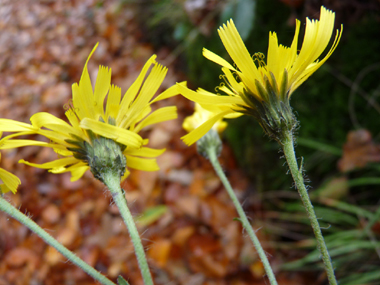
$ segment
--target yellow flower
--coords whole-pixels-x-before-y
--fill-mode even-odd
[[[224,117],[233,115],[237,113],[251,115],[255,117],[270,136],[276,137],[283,126],[292,131],[297,123],[289,105],[289,100],[292,93],[328,59],[336,48],[342,33],[342,28],[337,33],[331,47],[323,59],[318,59],[326,48],[331,38],[334,29],[335,13],[321,6],[320,20],[311,20],[307,18],[305,34],[301,49],[297,51],[300,21],[296,20],[296,29],[292,44],[288,47],[278,44],[276,32],[269,32],[269,45],[267,55],[267,62],[265,63],[263,54],[257,52],[252,58],[245,46],[232,20],[229,21],[218,30],[221,39],[227,51],[238,68],[235,68],[225,60],[207,49],[203,49],[203,55],[210,60],[222,66],[223,75],[226,85],[222,85],[219,90],[224,92],[228,96],[222,96],[210,93],[192,91],[183,86],[179,86],[180,93],[189,99],[199,103],[210,111],[214,111],[219,107],[219,113],[199,128],[183,137],[184,142],[189,145],[195,142],[209,130],[214,122]]]
[[[202,125],[203,123],[207,121],[215,115],[214,113],[207,110],[197,103],[195,103],[195,112],[190,116],[186,117],[183,123],[183,128],[188,132],[190,132]],[[220,119],[211,127],[219,133],[219,134],[224,131],[227,126],[226,122]]]
[[[195,102],[195,112],[190,116],[186,117],[183,123],[183,127],[186,131],[191,132],[194,130],[204,127],[206,123],[213,122],[206,134],[199,138],[196,143],[198,153],[207,159],[209,159],[209,155],[210,151],[218,156],[219,156],[222,150],[222,142],[220,138],[219,134],[224,131],[228,124],[220,118],[216,121],[211,120],[216,117],[214,112],[208,110],[204,108],[199,104]],[[207,93],[207,91],[200,89],[199,92]],[[213,109],[210,105],[209,108]]]
[[[69,123],[45,112],[37,113],[30,118],[32,125],[6,119],[0,119],[0,131],[17,132],[0,140],[0,149],[12,148],[33,145],[50,147],[61,157],[56,160],[39,165],[22,160],[20,162],[36,167],[46,169],[53,173],[71,172],[71,181],[79,179],[89,168],[94,173],[93,165],[97,164],[100,156],[104,155],[104,152],[112,152],[108,162],[112,168],[113,162],[124,163],[124,168],[119,171],[124,180],[129,172],[125,168],[125,159],[129,168],[150,171],[155,171],[159,169],[155,158],[163,153],[165,149],[154,149],[144,146],[149,142],[138,135],[139,131],[153,124],[177,118],[176,106],[163,107],[152,112],[151,104],[158,101],[179,94],[177,85],[173,86],[152,100],[167,72],[167,68],[162,66],[155,61],[156,55],[152,56],[144,66],[139,76],[122,97],[120,87],[111,84],[111,68],[100,66],[95,85],[94,92],[87,68],[88,61],[98,45],[96,45],[87,59],[79,84],[75,83],[72,87],[73,97],[65,114]],[[49,143],[31,140],[10,139],[19,136],[33,133],[42,135],[49,139]],[[118,152],[122,153],[121,157]]]
[[[0,194],[2,194],[6,193],[10,191],[13,193],[16,193],[18,187],[21,183],[19,178],[13,174],[1,168],[0,169]],[[1,152],[0,154],[0,161],[1,159]]]

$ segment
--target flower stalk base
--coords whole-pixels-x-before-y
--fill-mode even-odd
[[[330,285],[336,285],[338,284],[334,273],[334,269],[332,263],[329,253],[322,234],[321,229],[312,204],[306,188],[304,182],[302,171],[298,167],[295,153],[294,148],[292,131],[284,131],[284,139],[282,143],[282,146],[286,160],[290,170],[298,192],[301,198],[303,204],[306,210],[314,232],[316,238],[318,250],[320,251],[329,282]]]
[[[149,268],[147,261],[142,243],[137,229],[131,213],[129,209],[123,192],[120,186],[120,177],[118,173],[110,171],[103,174],[103,182],[108,188],[111,193],[114,200],[127,227],[133,244],[140,269],[143,279],[145,285],[153,285],[152,277]]]

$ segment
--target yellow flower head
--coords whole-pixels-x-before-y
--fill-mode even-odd
[[[21,183],[19,178],[13,174],[1,168],[0,169],[0,194],[2,194],[6,193],[10,191],[13,193],[16,193],[18,187]],[[1,152],[0,154],[0,161],[1,159]]]
[[[220,118],[215,121],[212,119],[216,117],[214,112],[207,110],[206,108],[215,110],[212,106],[208,106],[204,108],[199,104],[195,102],[195,111],[193,115],[189,116],[185,119],[183,123],[183,127],[186,131],[191,132],[196,129],[203,128],[211,123],[210,127],[207,133],[198,139],[196,144],[198,153],[207,159],[209,159],[209,151],[215,152],[219,156],[222,150],[222,142],[220,138],[219,134],[224,131],[228,124]],[[207,91],[200,89],[199,92],[207,93]]]
[[[246,114],[254,116],[270,136],[275,137],[282,128],[294,129],[296,121],[289,104],[290,95],[331,56],[341,38],[342,30],[338,31],[331,47],[327,53],[322,59],[318,59],[329,43],[333,33],[335,17],[335,13],[321,6],[320,21],[307,19],[305,34],[301,49],[298,52],[298,39],[300,27],[300,21],[296,20],[296,29],[292,44],[288,47],[278,44],[276,32],[269,32],[269,44],[266,63],[264,54],[256,53],[252,58],[247,50],[232,20],[229,21],[218,30],[221,39],[227,51],[238,68],[235,68],[225,60],[207,49],[203,49],[203,55],[210,60],[222,66],[223,75],[226,85],[222,85],[219,90],[224,92],[227,96],[222,96],[210,93],[192,91],[180,85],[179,92],[186,97],[205,106],[209,105],[214,109],[218,107],[221,111],[214,118],[209,119],[214,121],[223,117],[230,116],[235,113]],[[207,132],[207,127],[195,129],[182,139],[189,145],[195,142]]]
[[[183,123],[183,128],[188,132],[190,132],[197,128],[207,121],[215,115],[214,113],[207,110],[197,103],[195,103],[195,112],[190,116],[186,117]],[[227,123],[221,119],[220,119],[211,127],[219,133],[219,134],[223,132],[227,126]]]
[[[88,61],[98,45],[96,45],[87,59],[79,84],[75,83],[72,87],[73,97],[65,114],[69,122],[68,123],[48,113],[42,112],[31,116],[31,125],[7,119],[0,119],[0,131],[15,132],[17,133],[4,138],[0,143],[0,149],[11,148],[30,145],[35,145],[53,148],[62,158],[40,165],[20,160],[20,162],[36,167],[47,169],[54,173],[72,172],[72,181],[78,180],[89,168],[94,173],[93,165],[97,164],[101,156],[106,155],[106,160],[111,168],[115,161],[124,165],[119,171],[125,180],[129,172],[125,169],[125,160],[128,167],[148,171],[155,171],[159,169],[155,158],[163,153],[165,149],[154,149],[143,146],[149,143],[147,139],[143,140],[137,132],[153,124],[177,118],[176,106],[163,107],[152,112],[151,104],[158,101],[178,94],[178,85],[170,88],[152,100],[164,79],[168,69],[155,61],[156,55],[152,56],[144,66],[139,76],[122,97],[120,87],[111,84],[111,69],[100,65],[94,91],[87,68]],[[50,143],[28,140],[10,140],[14,136],[37,133],[49,139]]]

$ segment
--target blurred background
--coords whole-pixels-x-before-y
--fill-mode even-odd
[[[158,61],[170,69],[160,91],[184,79],[192,90],[201,87],[213,92],[220,83],[221,67],[202,57],[201,48],[205,47],[231,61],[217,34],[218,27],[229,19],[233,19],[250,53],[261,52],[266,54],[269,31],[276,31],[281,44],[290,45],[294,35],[295,18],[302,22],[300,41],[303,35],[305,18],[318,19],[321,4],[336,13],[336,28],[344,25],[343,36],[336,50],[324,65],[293,94],[291,102],[300,122],[296,149],[298,157],[303,157],[307,177],[310,181],[310,192],[341,285],[380,284],[380,176],[379,112],[380,80],[380,0],[161,0],[59,1],[43,0],[0,0],[0,117],[27,122],[34,113],[43,111],[64,118],[64,106],[71,99],[71,85],[79,80],[87,55],[98,41],[99,45],[89,64],[90,75],[94,79],[100,64],[112,67],[112,83],[120,86],[124,93],[136,78],[147,59],[154,53],[158,55]],[[197,154],[194,146],[188,147],[181,142],[183,118],[193,113],[193,104],[179,95],[156,106],[177,105],[179,112],[178,120],[162,124],[142,134],[151,141],[149,146],[168,149],[158,160],[161,170],[156,172],[133,171],[123,187],[142,236],[156,284],[174,285],[269,284],[256,253],[238,221],[233,220],[237,215],[225,191],[208,162]],[[289,175],[277,143],[267,139],[261,128],[252,118],[245,116],[231,121],[224,135],[224,147],[220,160],[267,252],[280,284],[327,284],[308,220]],[[23,181],[17,193],[4,196],[88,263],[115,281],[120,274],[133,285],[143,284],[127,231],[104,186],[88,173],[79,181],[71,183],[69,174],[56,175],[17,163],[21,158],[39,164],[57,157],[48,149],[29,147],[2,152],[1,167],[17,175]],[[0,212],[0,284],[96,284],[93,280],[17,222]]]

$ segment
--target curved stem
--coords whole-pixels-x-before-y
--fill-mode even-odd
[[[153,285],[152,277],[149,268],[141,240],[137,229],[131,213],[129,209],[123,192],[120,186],[120,177],[111,174],[109,175],[104,175],[104,183],[108,188],[111,193],[113,198],[128,229],[132,242],[134,246],[135,252],[138,262],[143,279],[145,285]]]
[[[316,216],[315,212],[303,180],[302,170],[299,170],[296,158],[293,142],[293,136],[291,131],[286,131],[284,140],[282,144],[283,151],[294,181],[304,206],[307,212],[309,218],[316,238],[318,250],[320,251],[324,265],[330,285],[336,285],[337,281],[334,272],[334,270],[330,256],[321,231],[318,220]]]
[[[216,154],[216,150],[214,146],[209,146],[206,150],[209,159],[215,170],[217,174],[221,180],[229,195],[239,215],[242,224],[244,228],[247,232],[253,244],[257,251],[263,265],[271,285],[276,285],[278,284],[267,257],[260,243],[260,242],[251,226],[243,209],[230,184],[221,167]]]
[[[44,230],[32,220],[28,217],[22,213],[2,197],[0,195],[0,209],[27,227],[41,238],[48,244],[53,247],[59,252],[73,263],[79,267],[88,274],[96,280],[105,285],[117,285],[111,281],[99,272],[85,262],[65,247]]]

